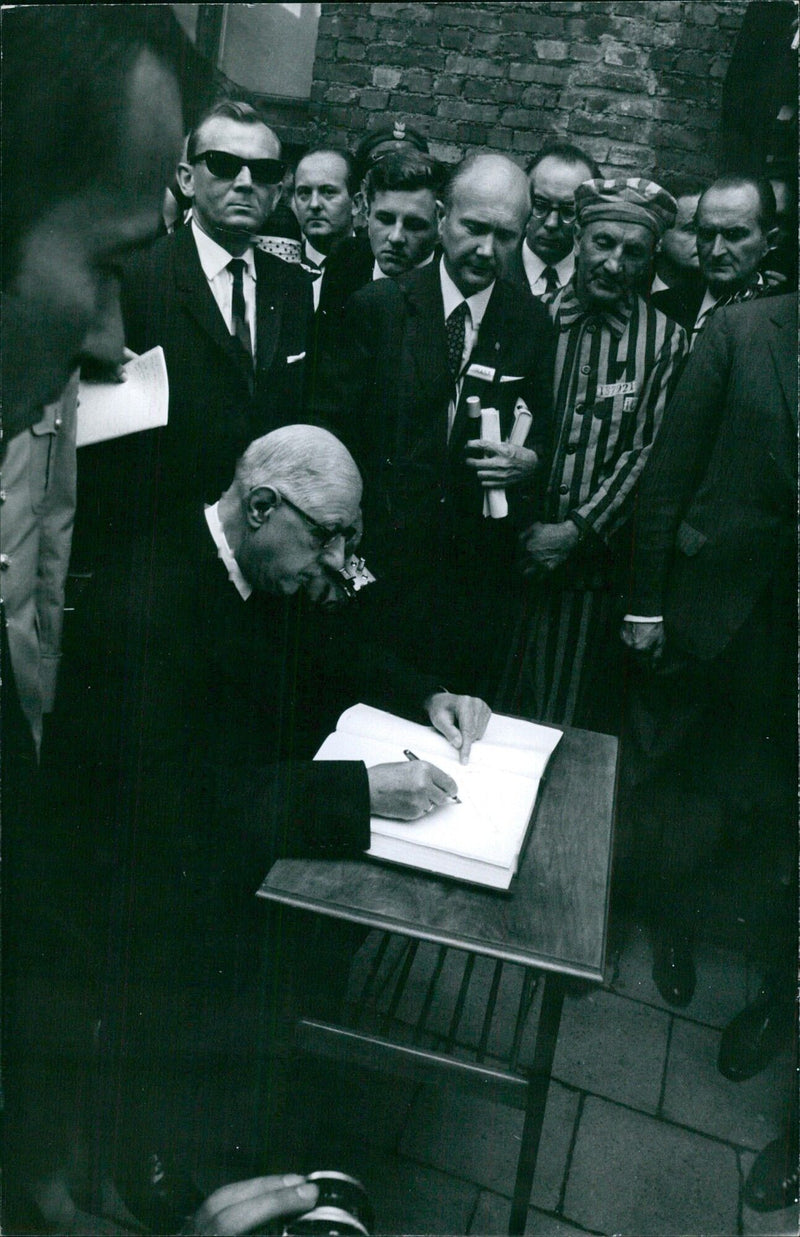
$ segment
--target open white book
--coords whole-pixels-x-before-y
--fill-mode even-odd
[[[460,803],[448,803],[416,821],[404,822],[372,817],[369,855],[490,887],[508,890],[517,868],[546,764],[563,734],[557,729],[493,713],[483,739],[473,745],[468,764],[460,765],[457,751],[433,727],[421,725],[360,703],[341,714],[335,731],[327,737],[314,758],[324,760],[363,760],[367,766],[402,761],[406,749],[450,774],[457,783]]]

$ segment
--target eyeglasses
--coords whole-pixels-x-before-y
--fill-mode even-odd
[[[204,162],[208,170],[215,178],[232,181],[236,179],[244,166],[248,167],[253,182],[260,185],[275,185],[281,181],[285,172],[285,165],[281,160],[269,158],[247,159],[228,152],[213,150],[207,150],[196,155],[189,161],[193,164]]]
[[[554,211],[558,214],[560,220],[566,224],[574,223],[576,216],[576,210],[573,202],[566,202],[558,203],[536,196],[532,200],[532,210],[535,215],[545,217]]]
[[[321,550],[327,548],[340,537],[347,543],[355,539],[359,531],[356,527],[341,527],[331,528],[321,524],[281,493],[281,501],[300,516],[313,534]]]

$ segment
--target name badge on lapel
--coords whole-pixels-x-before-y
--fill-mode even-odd
[[[472,363],[467,370],[466,376],[479,379],[490,383],[494,381],[496,373],[495,368],[476,363]]]

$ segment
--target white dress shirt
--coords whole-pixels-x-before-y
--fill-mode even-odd
[[[203,231],[192,218],[191,227],[201,265],[213,296],[219,308],[229,333],[233,336],[232,305],[233,274],[227,267],[233,256]],[[243,274],[243,287],[245,306],[245,315],[250,334],[253,356],[256,357],[256,274],[253,248],[249,247],[240,256],[245,263]]]
[[[319,251],[306,240],[304,240],[303,249],[303,260],[313,264],[322,270],[322,275],[313,279],[312,286],[312,290],[315,312],[318,309],[327,256]]]
[[[558,280],[558,291],[568,283],[574,272],[575,256],[572,250],[557,263],[546,263],[530,249],[526,238],[522,246],[522,259],[527,279],[533,295],[538,298],[542,297],[547,290],[544,272],[547,266],[553,266]]]
[[[247,600],[251,595],[253,591],[252,587],[243,575],[225,535],[219,516],[218,503],[206,507],[204,512],[209,531],[216,547],[220,558],[228,571],[228,578],[233,583],[243,600]]]
[[[453,425],[463,383],[464,370],[474,347],[483,318],[494,287],[494,281],[485,289],[465,298],[451,279],[446,269],[444,257],[440,261],[440,275],[445,323],[453,310],[465,300],[468,310],[465,322],[465,336],[461,367],[455,390],[448,409],[448,437]]]

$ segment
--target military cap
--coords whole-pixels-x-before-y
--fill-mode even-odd
[[[674,199],[666,190],[654,182],[639,178],[589,179],[578,186],[574,194],[577,222],[582,226],[595,220],[606,219],[631,222],[646,225],[659,239],[674,223],[678,206]]]
[[[363,177],[373,164],[385,154],[393,151],[411,147],[425,154],[429,153],[428,143],[423,135],[403,121],[397,120],[389,124],[384,125],[372,131],[364,137],[357,147],[354,157],[358,174]]]

